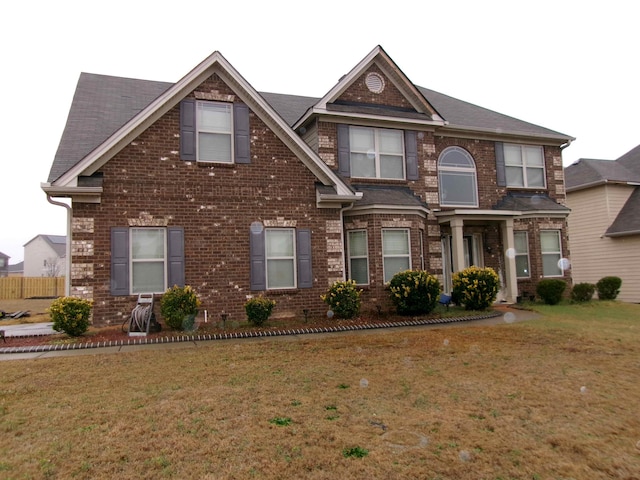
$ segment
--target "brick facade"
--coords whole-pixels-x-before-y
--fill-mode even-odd
[[[249,109],[250,164],[201,163],[180,159],[180,105],[175,105],[102,165],[98,172],[103,176],[100,203],[73,202],[72,237],[71,294],[94,300],[93,321],[100,325],[126,322],[136,302],[137,295],[111,295],[111,227],[183,227],[185,283],[195,288],[202,302],[201,312],[207,311],[210,318],[217,319],[224,312],[232,322],[245,320],[244,303],[251,297],[262,293],[277,301],[274,317],[300,316],[305,309],[312,315],[324,315],[327,309],[320,297],[332,282],[348,277],[347,231],[367,230],[370,283],[364,287],[363,310],[391,309],[383,272],[382,231],[386,228],[407,228],[411,234],[410,254],[412,268],[423,267],[444,282],[446,265],[442,242],[453,230],[441,215],[457,210],[439,205],[438,178],[438,157],[448,147],[459,147],[469,152],[476,166],[478,207],[467,209],[486,213],[465,219],[464,235],[478,239],[481,249],[477,263],[505,272],[504,220],[489,215],[502,198],[515,190],[498,186],[496,141],[517,141],[483,134],[474,139],[472,132],[461,135],[427,123],[412,125],[410,118],[399,125],[386,119],[376,121],[316,115],[300,131],[302,138],[334,173],[338,171],[338,123],[344,123],[412,130],[416,131],[418,180],[394,180],[339,178],[348,185],[406,186],[425,203],[428,209],[350,211],[348,204],[318,208],[318,176],[264,119],[264,112]],[[253,292],[250,288],[250,225],[259,221],[267,228],[282,227],[311,230],[313,287]],[[334,101],[350,104],[390,107],[394,112],[411,110],[412,104],[390,78],[374,63],[354,79]],[[568,241],[565,217],[529,215],[514,216],[513,231],[528,231],[531,278],[517,279],[519,295],[532,295],[542,274],[540,231],[547,229],[560,230],[563,257],[568,257]],[[545,195],[564,206],[565,198],[560,146],[544,145],[546,188],[525,193]],[[214,73],[186,94],[186,98],[244,104],[236,88]],[[365,83],[370,72],[383,79],[384,89],[376,94]]]

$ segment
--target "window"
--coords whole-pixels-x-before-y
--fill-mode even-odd
[[[443,151],[438,160],[438,174],[440,201],[440,205],[455,206],[467,206],[478,207],[476,170],[475,163],[471,155],[464,149],[457,147],[449,147]]]
[[[506,179],[507,187],[538,188],[545,188],[545,172],[543,148],[539,146],[531,146],[508,144],[504,144],[504,156]]]
[[[348,243],[349,261],[349,278],[353,280],[360,285],[365,285],[369,283],[368,260],[368,245],[367,232],[363,230],[355,230],[350,232],[349,230],[347,239]]]
[[[233,158],[232,147],[232,105],[228,103],[202,102],[197,102],[197,115],[196,120],[198,135],[197,149],[198,161],[205,162],[218,162],[231,163]]]
[[[232,103],[200,101],[190,98],[180,101],[180,158],[185,161],[212,162],[244,164],[251,164],[250,141],[250,112],[247,105],[240,103]]]
[[[165,291],[167,287],[165,282],[166,274],[166,267],[165,263],[166,253],[166,232],[164,228],[133,228],[130,230],[131,260],[131,293],[135,294],[142,293],[161,293]]]
[[[169,285],[185,286],[184,265],[184,229],[180,227],[169,227],[165,228],[151,227],[112,227],[111,232],[111,294],[115,296],[128,295],[143,293],[163,293]]]
[[[403,132],[398,130],[361,127],[351,126],[349,130],[350,160],[351,176],[365,178],[404,179],[404,153]]]
[[[529,258],[528,239],[528,233],[523,231],[521,232],[514,232],[515,252],[516,274],[516,278],[529,278],[530,276]]]
[[[267,281],[267,289],[296,288],[295,277],[295,252],[294,229],[268,229],[265,236],[266,242],[266,259]]]
[[[257,221],[250,225],[250,290],[257,291],[271,289],[278,289],[297,288],[301,289],[313,287],[314,281],[312,269],[311,236],[311,230],[304,228],[265,228],[261,222]]]
[[[383,257],[384,282],[388,283],[396,273],[406,270],[411,269],[410,258],[409,229],[388,229],[382,231]]]
[[[542,231],[540,234],[541,248],[543,268],[543,277],[557,277],[563,275],[563,269],[560,261],[562,256],[560,235],[560,231],[554,230]]]

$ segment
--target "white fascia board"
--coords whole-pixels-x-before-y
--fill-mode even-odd
[[[352,112],[339,112],[316,107],[312,107],[293,127],[294,131],[301,126],[313,115],[322,115],[324,119],[334,118],[335,119],[356,119],[360,121],[367,120],[377,122],[405,124],[406,125],[419,125],[441,127],[447,124],[442,120],[424,120],[392,116],[384,116],[369,114],[364,114]]]
[[[353,208],[345,212],[345,216],[355,216],[373,214],[417,214],[426,218],[430,211],[427,207],[411,206],[393,205],[379,204],[375,204],[359,206],[356,204]]]
[[[445,128],[437,134],[448,136],[458,136],[462,134],[470,135],[469,138],[477,138],[477,133],[488,135],[493,139],[506,138],[505,141],[509,141],[509,137],[512,137],[530,140],[535,139],[541,145],[546,145],[551,141],[560,145],[565,143],[574,141],[576,138],[560,134],[546,134],[517,131],[509,131],[499,128],[493,128],[471,127],[447,123]]]

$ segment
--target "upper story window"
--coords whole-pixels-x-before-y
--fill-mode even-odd
[[[250,142],[250,112],[247,105],[240,103],[231,103],[195,100],[191,98],[186,98],[180,102],[180,158],[185,161],[245,164],[251,163]]]
[[[351,176],[363,178],[400,179],[405,179],[404,160],[404,152],[403,131],[397,130],[353,126],[349,127],[350,162]]]
[[[438,161],[438,173],[440,204],[447,206],[467,206],[478,207],[477,180],[475,163],[471,155],[465,150],[459,147],[448,147],[441,154]]]
[[[540,146],[533,146],[509,144],[504,144],[504,158],[507,187],[534,188],[545,188],[545,169],[543,148]]]
[[[232,133],[233,135],[232,105],[228,103],[206,102],[199,101],[196,108],[197,114],[196,120],[198,141],[197,146],[197,151],[198,161],[205,162],[216,162],[231,163],[233,160],[233,148]]]

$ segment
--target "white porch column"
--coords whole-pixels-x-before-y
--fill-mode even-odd
[[[463,229],[464,221],[460,218],[454,218],[450,221],[450,225],[452,233],[452,245],[453,269],[454,273],[465,269],[464,254]]]
[[[506,297],[505,299],[507,303],[516,303],[518,292],[515,253],[515,246],[513,224],[513,219],[506,219],[503,224],[502,233],[502,242],[505,250],[504,254],[505,276]]]

